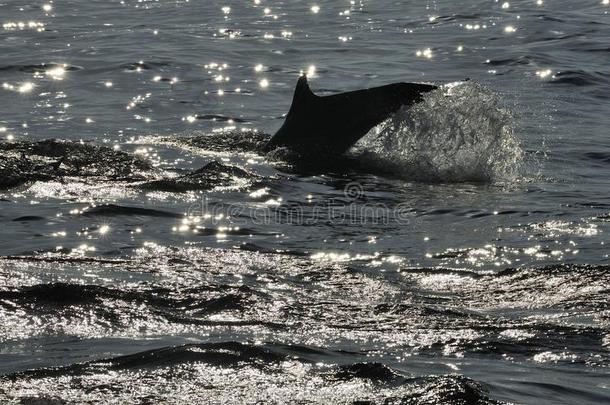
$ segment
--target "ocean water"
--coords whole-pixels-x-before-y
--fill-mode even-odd
[[[610,110],[610,6],[607,0],[338,1],[256,0],[62,1],[36,2],[0,0],[0,383],[1,403],[211,403],[598,404],[610,402],[610,237]],[[281,149],[265,154],[260,148],[283,123],[298,76],[307,73],[313,92],[323,95],[403,81],[433,83],[440,87],[413,108],[400,110],[365,136],[346,156],[329,163],[289,161]]]

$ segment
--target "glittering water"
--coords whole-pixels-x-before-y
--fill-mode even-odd
[[[34,3],[0,0],[0,209],[0,402],[97,403],[188,403],[205,398],[211,403],[354,403],[604,403],[610,401],[610,334],[608,234],[610,218],[610,149],[608,133],[610,6],[606,0],[433,1],[413,2],[373,1],[61,1]],[[400,111],[370,132],[347,156],[325,165],[288,163],[282,150],[264,154],[261,146],[282,123],[299,73],[307,73],[313,90],[321,95],[401,81],[431,82],[443,86],[409,111]]]

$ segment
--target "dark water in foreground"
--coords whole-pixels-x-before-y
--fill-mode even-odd
[[[610,268],[607,248],[610,219],[609,23],[607,1],[425,1],[421,2],[363,1],[138,1],[26,3],[0,0],[0,138],[0,403],[245,403],[598,404],[610,402]],[[260,147],[281,124],[300,71],[308,72],[314,92],[325,94],[401,81],[423,81],[444,85],[411,111],[402,111],[372,131],[344,158],[321,165],[290,165],[281,150],[264,155]]]

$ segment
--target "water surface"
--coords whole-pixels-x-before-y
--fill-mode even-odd
[[[608,306],[610,194],[608,3],[604,0],[428,1],[136,1],[28,3],[0,0],[0,137],[0,399],[16,402],[42,398],[50,403],[251,402],[376,403],[604,403],[610,401],[610,314]],[[402,81],[428,82],[443,86],[410,111],[401,111],[370,132],[346,157],[325,165],[291,165],[280,150],[266,155],[259,148],[281,124],[299,74],[307,72],[313,91],[322,95]]]

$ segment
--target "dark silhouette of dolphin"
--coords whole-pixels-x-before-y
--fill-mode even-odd
[[[328,96],[317,96],[310,90],[306,76],[302,75],[298,80],[290,109],[282,126],[265,146],[266,152],[283,146],[301,155],[313,155],[334,156],[343,154],[372,128],[387,118],[403,106],[410,106],[422,100],[422,94],[436,89],[435,85],[412,83],[396,83],[373,88],[342,93]]]

